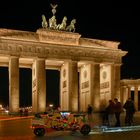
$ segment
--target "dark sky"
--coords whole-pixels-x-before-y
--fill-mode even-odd
[[[123,59],[123,64],[121,70],[121,79],[126,78],[140,78],[140,61],[139,63],[140,57],[139,50],[140,46],[138,40],[139,42],[140,11],[139,4],[134,0],[126,3],[118,0],[112,0],[112,2],[108,1],[100,0],[33,0],[35,1],[27,0],[3,0],[3,2],[0,2],[1,7],[0,10],[0,28],[18,29],[19,30],[35,31],[39,28],[41,28],[41,15],[44,13],[47,19],[52,16],[50,3],[54,4],[58,4],[56,16],[58,24],[60,23],[63,17],[67,16],[69,23],[75,17],[77,21],[76,26],[76,32],[80,33],[84,37],[99,39],[102,39],[121,42],[119,47],[120,49],[128,51],[128,53]]]

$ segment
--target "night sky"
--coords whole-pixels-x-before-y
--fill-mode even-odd
[[[54,4],[58,4],[56,16],[57,22],[60,23],[63,17],[67,16],[69,23],[75,17],[77,21],[76,26],[76,32],[81,34],[83,38],[84,37],[97,39],[101,39],[113,41],[119,41],[120,43],[119,48],[123,50],[128,51],[128,53],[123,59],[123,64],[121,70],[121,79],[131,78],[136,79],[140,78],[140,61],[139,63],[140,57],[139,50],[140,46],[139,41],[140,11],[139,4],[133,0],[133,3],[127,1],[127,3],[117,0],[112,0],[112,2],[108,1],[108,2],[101,0],[40,0],[33,0],[35,1],[27,0],[3,0],[3,2],[0,2],[1,7],[0,8],[0,28],[4,28],[21,30],[30,31],[35,31],[39,28],[41,28],[41,15],[44,14],[48,20],[52,16],[50,3]],[[20,92],[28,95],[21,96],[21,98],[31,96],[29,85],[31,85],[31,70],[27,69],[20,70],[20,76],[21,78],[20,82],[23,86]],[[8,68],[0,68],[0,102],[4,101],[8,102],[5,95],[7,96],[8,90],[4,83],[8,83]],[[52,91],[53,87],[58,86],[58,82],[55,83],[55,81],[58,81],[59,73],[55,71],[46,71],[48,74],[50,79],[48,84],[50,84],[48,91],[48,100],[52,101],[53,96],[49,96],[52,92],[56,95],[59,91]],[[30,100],[25,102],[21,103],[22,105],[26,104],[30,104]],[[24,83],[24,78],[29,82]]]

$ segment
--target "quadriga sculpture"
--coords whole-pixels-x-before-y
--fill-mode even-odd
[[[76,19],[73,19],[70,24],[70,25],[66,27],[66,31],[75,32],[75,27]]]
[[[64,17],[61,24],[58,24],[56,29],[61,30],[66,30],[66,28],[67,22],[66,24],[67,20],[67,17],[65,15]]]

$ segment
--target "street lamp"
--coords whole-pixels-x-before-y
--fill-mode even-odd
[[[53,106],[53,104],[51,104],[48,106],[52,108]]]

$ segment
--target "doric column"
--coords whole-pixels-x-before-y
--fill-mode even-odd
[[[117,98],[118,98],[119,101],[120,99],[120,65],[119,64],[115,64],[113,65],[112,63],[111,68],[111,97],[112,99]]]
[[[128,98],[131,98],[131,87],[129,86],[127,87],[128,91]]]
[[[60,75],[60,106],[62,111],[69,111],[70,109],[70,105],[69,90],[69,64],[70,63],[66,62],[61,66]]]
[[[18,112],[19,110],[19,58],[15,56],[11,56],[9,62],[9,111],[12,112]]]
[[[121,99],[120,100],[122,104],[124,104],[128,98],[128,94],[127,87],[125,86],[121,86]]]
[[[70,103],[70,110],[76,112],[74,111],[78,111],[78,72],[77,61],[73,61],[69,62],[69,92],[70,90],[69,94],[71,95],[69,95]]]
[[[120,102],[123,103],[124,101],[122,100],[124,100],[123,96],[124,98],[124,86],[120,86]]]
[[[36,60],[35,58],[32,68],[32,104],[33,112],[45,112],[46,108],[46,78],[45,63],[45,59],[43,59],[37,58]]]
[[[138,86],[135,86],[134,91],[134,104],[137,112],[138,110]]]
[[[94,109],[94,111],[99,111],[100,105],[100,65],[97,63],[93,63],[92,65],[91,63],[91,68],[90,73],[91,71],[90,75],[92,76],[90,76],[91,86],[90,85],[91,89],[91,102]]]

